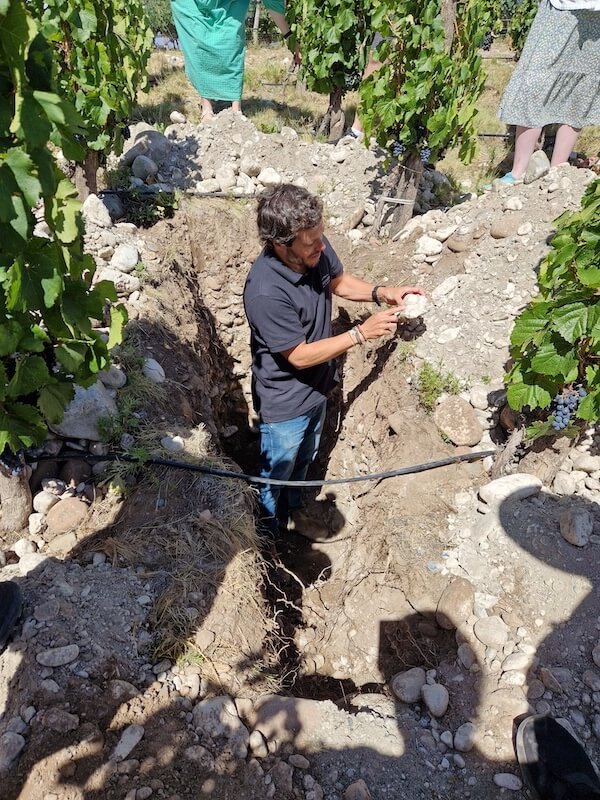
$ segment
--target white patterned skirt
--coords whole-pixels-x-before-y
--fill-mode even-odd
[[[548,0],[542,0],[526,41],[522,54],[502,98],[499,111],[499,118],[507,124],[536,128],[551,124],[567,124],[577,129],[590,125],[600,124],[600,12],[588,10],[565,11],[554,8]]]

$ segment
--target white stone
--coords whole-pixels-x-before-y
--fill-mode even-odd
[[[28,527],[30,535],[34,536],[39,534],[43,530],[44,524],[44,513],[34,512],[29,516],[28,523]]]
[[[79,654],[79,647],[75,644],[59,647],[51,648],[41,652],[36,655],[36,661],[43,666],[50,667],[56,667],[68,664],[78,658]]]
[[[106,388],[99,380],[95,383],[86,388],[75,385],[75,393],[73,398],[66,408],[62,423],[50,425],[53,431],[68,438],[81,439],[98,441],[102,438],[98,429],[99,418],[117,415],[117,407],[115,401]],[[41,510],[34,507],[36,511]]]
[[[533,226],[531,222],[526,222],[519,226],[516,233],[520,236],[526,236],[531,234],[533,230]]]
[[[483,486],[479,490],[479,496],[482,501],[488,504],[499,504],[508,499],[513,500],[520,500],[538,494],[543,486],[542,481],[536,476],[524,473],[515,473],[515,474],[499,478]]]
[[[523,202],[518,196],[514,195],[505,200],[503,207],[504,210],[510,210],[517,211],[523,209]]]
[[[474,408],[484,411],[488,409],[488,398],[489,388],[482,384],[477,384],[472,387],[469,393],[469,401]]]
[[[550,162],[547,156],[543,150],[537,150],[532,155],[529,160],[526,172],[523,179],[525,184],[532,182],[547,174],[550,168]]]
[[[507,642],[509,632],[508,628],[502,619],[498,616],[491,616],[476,620],[474,627],[474,633],[478,640],[487,646],[499,649]]]
[[[83,203],[81,211],[84,219],[100,227],[107,228],[114,226],[108,209],[97,195],[91,193]]]
[[[117,294],[128,296],[135,291],[139,291],[141,285],[138,277],[134,275],[125,273],[112,267],[104,267],[95,275],[95,282],[106,280],[114,284]]]
[[[142,739],[144,735],[145,731],[144,727],[140,725],[129,725],[123,732],[118,743],[113,751],[110,758],[115,761],[121,761],[125,759]]]
[[[417,319],[425,314],[429,306],[429,301],[425,296],[412,293],[407,295],[403,299],[403,303],[402,307],[397,313],[398,319]]]
[[[237,178],[234,169],[230,167],[223,167],[218,169],[215,175],[215,178],[219,185],[219,189],[224,192],[226,192],[236,186]]]
[[[212,178],[207,178],[196,183],[196,191],[200,194],[211,194],[220,191],[220,187],[219,183],[216,179]]]
[[[507,656],[502,663],[502,669],[504,672],[515,670],[523,671],[528,669],[531,663],[531,656],[524,652],[518,652]]]
[[[574,494],[577,486],[577,480],[569,473],[563,470],[559,470],[556,474],[552,485],[553,491],[557,494],[566,496]]]
[[[502,673],[499,683],[500,688],[501,687],[523,686],[526,680],[526,676],[524,672],[516,670],[510,670]]]
[[[451,236],[456,232],[458,225],[451,225],[435,229],[429,231],[429,235],[433,238],[441,242],[445,242]]]
[[[404,703],[414,703],[421,697],[421,690],[426,681],[426,677],[425,670],[419,667],[416,667],[397,674],[391,680],[390,687],[395,696]]]
[[[235,758],[245,759],[248,753],[249,733],[239,717],[234,703],[229,697],[221,696],[203,700],[197,703],[193,711],[193,726],[204,734],[214,738],[221,736],[227,738],[228,746]]]
[[[496,773],[493,778],[494,782],[498,787],[512,791],[520,791],[522,787],[522,782],[519,777],[511,773]]]
[[[449,748],[453,748],[453,736],[451,732],[447,730],[442,732],[440,736],[441,741]]]
[[[461,752],[469,752],[474,747],[476,735],[477,732],[474,724],[470,722],[466,722],[457,729],[454,735],[454,748]]]
[[[330,154],[330,159],[337,163],[343,163],[349,155],[349,151],[343,148],[334,148]]]
[[[423,235],[417,239],[416,244],[415,253],[418,255],[432,256],[440,254],[442,252],[443,248],[442,242],[429,235]]]
[[[577,508],[568,508],[561,513],[559,518],[560,530],[562,537],[571,544],[578,547],[583,547],[589,543],[589,538],[593,531],[594,522],[592,514],[585,509]]]
[[[587,453],[581,453],[579,454],[574,454],[573,461],[573,468],[579,471],[583,471],[590,474],[600,470],[600,456],[594,456]]]
[[[38,548],[36,544],[32,541],[24,538],[20,538],[11,547],[12,551],[20,558],[29,553],[33,553],[37,552]]]
[[[145,376],[155,383],[163,383],[166,379],[165,372],[161,365],[153,358],[146,358],[142,370]]]
[[[461,327],[456,327],[452,328],[447,328],[440,333],[436,339],[437,343],[442,344],[446,344],[450,342],[455,340],[459,335],[461,331]]]
[[[240,163],[240,173],[244,173],[251,177],[256,177],[260,174],[261,170],[261,166],[259,161],[252,156],[246,155],[241,158]]]
[[[172,111],[169,117],[170,121],[174,124],[185,124],[187,120],[184,114],[180,112],[176,111]]]
[[[262,185],[266,187],[273,186],[277,186],[283,182],[281,175],[272,167],[264,167],[260,172],[258,176],[258,180]]]
[[[41,515],[45,515],[60,499],[60,497],[50,492],[42,491],[36,494],[33,498],[33,507],[34,511]]]
[[[254,757],[259,758],[266,758],[268,755],[268,749],[264,738],[261,732],[257,730],[255,730],[250,733],[249,740],[249,747]]]
[[[127,377],[123,369],[113,364],[111,364],[108,370],[102,370],[98,375],[99,379],[107,388],[118,389],[122,388],[127,382]]]
[[[121,243],[116,248],[110,261],[110,265],[121,272],[125,273],[129,273],[133,271],[139,262],[140,258],[138,249],[133,245],[125,243]]]
[[[456,274],[446,279],[431,292],[431,299],[436,304],[456,289],[459,285],[459,278]]]
[[[250,176],[242,172],[237,176],[236,188],[241,189],[244,195],[250,196],[254,195],[255,191],[255,185]]]
[[[169,452],[176,453],[184,451],[185,447],[185,443],[182,437],[178,436],[166,436],[161,438],[160,442],[162,447]]]
[[[447,709],[449,701],[449,693],[445,686],[436,683],[432,685],[425,684],[421,690],[423,700],[429,711],[433,716],[438,717],[443,716]]]

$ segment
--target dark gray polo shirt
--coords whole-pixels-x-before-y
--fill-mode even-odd
[[[305,274],[297,273],[283,263],[269,250],[265,249],[251,267],[244,290],[244,307],[251,328],[252,382],[255,410],[264,422],[279,422],[308,414],[324,401],[336,382],[336,364],[334,360],[302,370],[296,369],[281,353],[304,342],[311,343],[331,336],[332,295],[330,281],[343,273],[343,266],[329,242],[324,238],[325,248],[317,265]]]

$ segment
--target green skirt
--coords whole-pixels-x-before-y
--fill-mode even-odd
[[[212,100],[236,101],[241,99],[243,84],[245,45],[245,22],[250,0],[171,0],[172,12],[180,44],[184,57],[186,74],[195,88],[202,97]],[[269,9],[284,13],[283,0],[269,0],[263,4]]]

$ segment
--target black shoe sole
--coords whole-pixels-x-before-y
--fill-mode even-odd
[[[0,582],[0,651],[3,649],[21,613],[22,607],[22,593],[18,584],[12,581]]]
[[[544,715],[529,716],[522,721],[517,730],[515,740],[515,751],[525,784],[531,796],[536,800],[600,800],[600,782],[593,765],[581,744],[564,728],[552,718]]]

